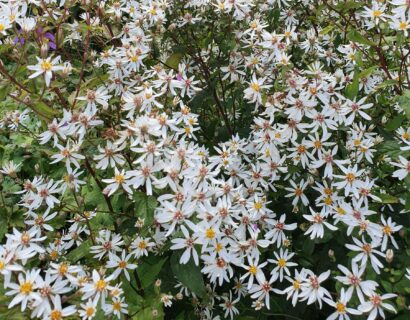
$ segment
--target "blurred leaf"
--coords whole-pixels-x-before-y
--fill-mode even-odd
[[[178,70],[178,67],[181,60],[183,56],[183,54],[181,53],[174,53],[166,60],[165,64],[170,67],[176,70]]]
[[[354,42],[370,46],[376,46],[376,42],[375,44],[374,42],[369,40],[366,38],[356,30],[355,29],[351,29],[348,33],[347,35],[347,39]]]

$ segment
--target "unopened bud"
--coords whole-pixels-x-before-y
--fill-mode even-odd
[[[47,58],[49,49],[48,44],[49,43],[44,43],[41,45],[40,52],[40,56],[43,58]]]
[[[181,293],[177,293],[175,296],[176,300],[182,300],[183,298],[183,294]]]
[[[389,264],[390,263],[392,262],[394,257],[394,253],[392,249],[388,249],[386,252],[386,260]]]
[[[403,238],[404,237],[406,232],[404,231],[406,230],[403,229],[399,230],[399,236]]]
[[[330,258],[334,258],[334,252],[331,248],[330,250],[329,248],[328,255]]]
[[[157,309],[153,309],[152,311],[152,315],[153,317],[157,317],[158,315],[159,314]]]
[[[157,279],[155,283],[156,288],[157,287],[160,287],[162,283],[161,279]]]

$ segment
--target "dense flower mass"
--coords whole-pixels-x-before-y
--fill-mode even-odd
[[[158,0],[103,1],[85,0],[0,0],[0,302],[0,319],[21,315],[22,319],[243,319],[408,319],[410,315],[410,51],[408,34],[410,27],[410,2],[406,0],[339,1],[335,0]]]

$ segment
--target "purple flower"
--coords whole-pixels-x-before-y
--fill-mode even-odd
[[[43,44],[47,44],[49,50],[56,50],[57,47],[55,41],[55,37],[52,33],[48,32],[43,33],[43,28],[39,27],[36,31],[40,41]]]
[[[23,46],[25,42],[25,39],[22,37],[15,37],[13,40],[13,42],[14,44],[19,46]]]
[[[25,41],[26,40],[22,37],[18,36],[14,38],[13,41],[14,44],[20,46],[20,47],[24,45]],[[22,32],[22,30],[20,29],[18,29],[18,33],[21,34]]]

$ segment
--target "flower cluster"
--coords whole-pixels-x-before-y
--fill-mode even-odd
[[[409,315],[406,298],[409,291],[410,254],[406,247],[410,242],[408,214],[410,209],[410,53],[407,39],[410,20],[409,1],[298,1],[280,0],[98,1],[84,0],[22,1],[0,1],[0,95],[3,99],[0,123],[1,168],[0,209],[0,282],[7,306],[38,319],[158,319],[235,319],[243,316],[268,318],[270,313],[315,319],[386,318],[394,314]]]

